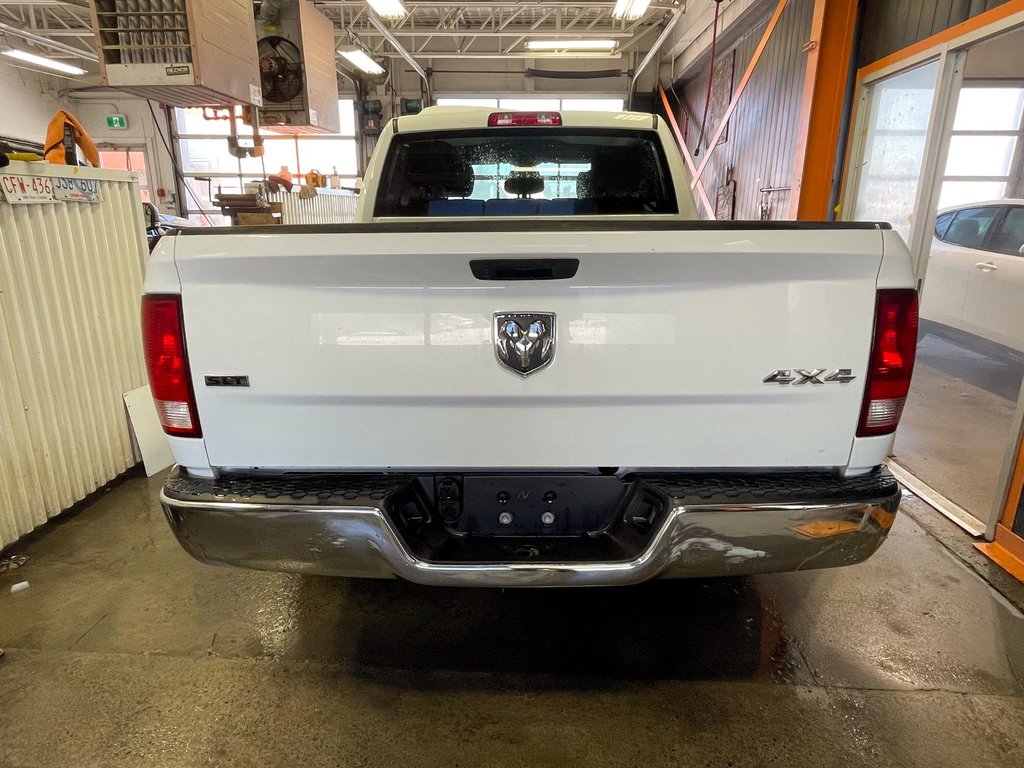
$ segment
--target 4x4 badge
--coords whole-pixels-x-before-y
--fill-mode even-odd
[[[852,369],[815,369],[811,370],[797,369],[792,370],[784,369],[778,369],[763,379],[763,383],[795,386],[808,384],[822,385],[828,383],[850,383],[857,378],[852,373]]]

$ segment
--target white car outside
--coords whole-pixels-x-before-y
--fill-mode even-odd
[[[921,306],[921,318],[971,334],[1024,353],[1024,199],[1005,199],[955,207],[941,211],[937,219]]]

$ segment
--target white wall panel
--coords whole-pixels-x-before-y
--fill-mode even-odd
[[[5,546],[116,477],[135,463],[121,395],[147,382],[141,355],[139,301],[147,249],[141,216],[138,185],[133,173],[16,162],[2,172],[56,177],[73,175],[99,180],[101,203],[44,203],[13,205],[0,200],[0,547]]]
[[[65,107],[57,94],[58,89],[69,81],[0,62],[0,95],[3,99],[3,107],[0,111],[0,136],[6,136],[41,145],[44,143],[47,125],[57,111]]]

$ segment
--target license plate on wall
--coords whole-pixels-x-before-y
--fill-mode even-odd
[[[0,187],[6,200],[11,204],[51,202],[54,200],[54,179],[47,177],[42,177],[12,174],[2,174],[0,178]]]
[[[15,204],[69,202],[97,203],[101,198],[101,191],[99,181],[94,179],[34,176],[15,174],[0,175],[0,190],[8,203]]]
[[[74,202],[99,202],[101,194],[99,181],[94,179],[68,178],[53,178],[53,185],[56,200]]]

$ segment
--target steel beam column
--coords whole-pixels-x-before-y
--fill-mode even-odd
[[[837,146],[840,134],[846,86],[851,68],[858,4],[857,0],[816,0],[807,57],[800,121],[794,159],[790,219],[825,220],[831,218],[829,208]]]

